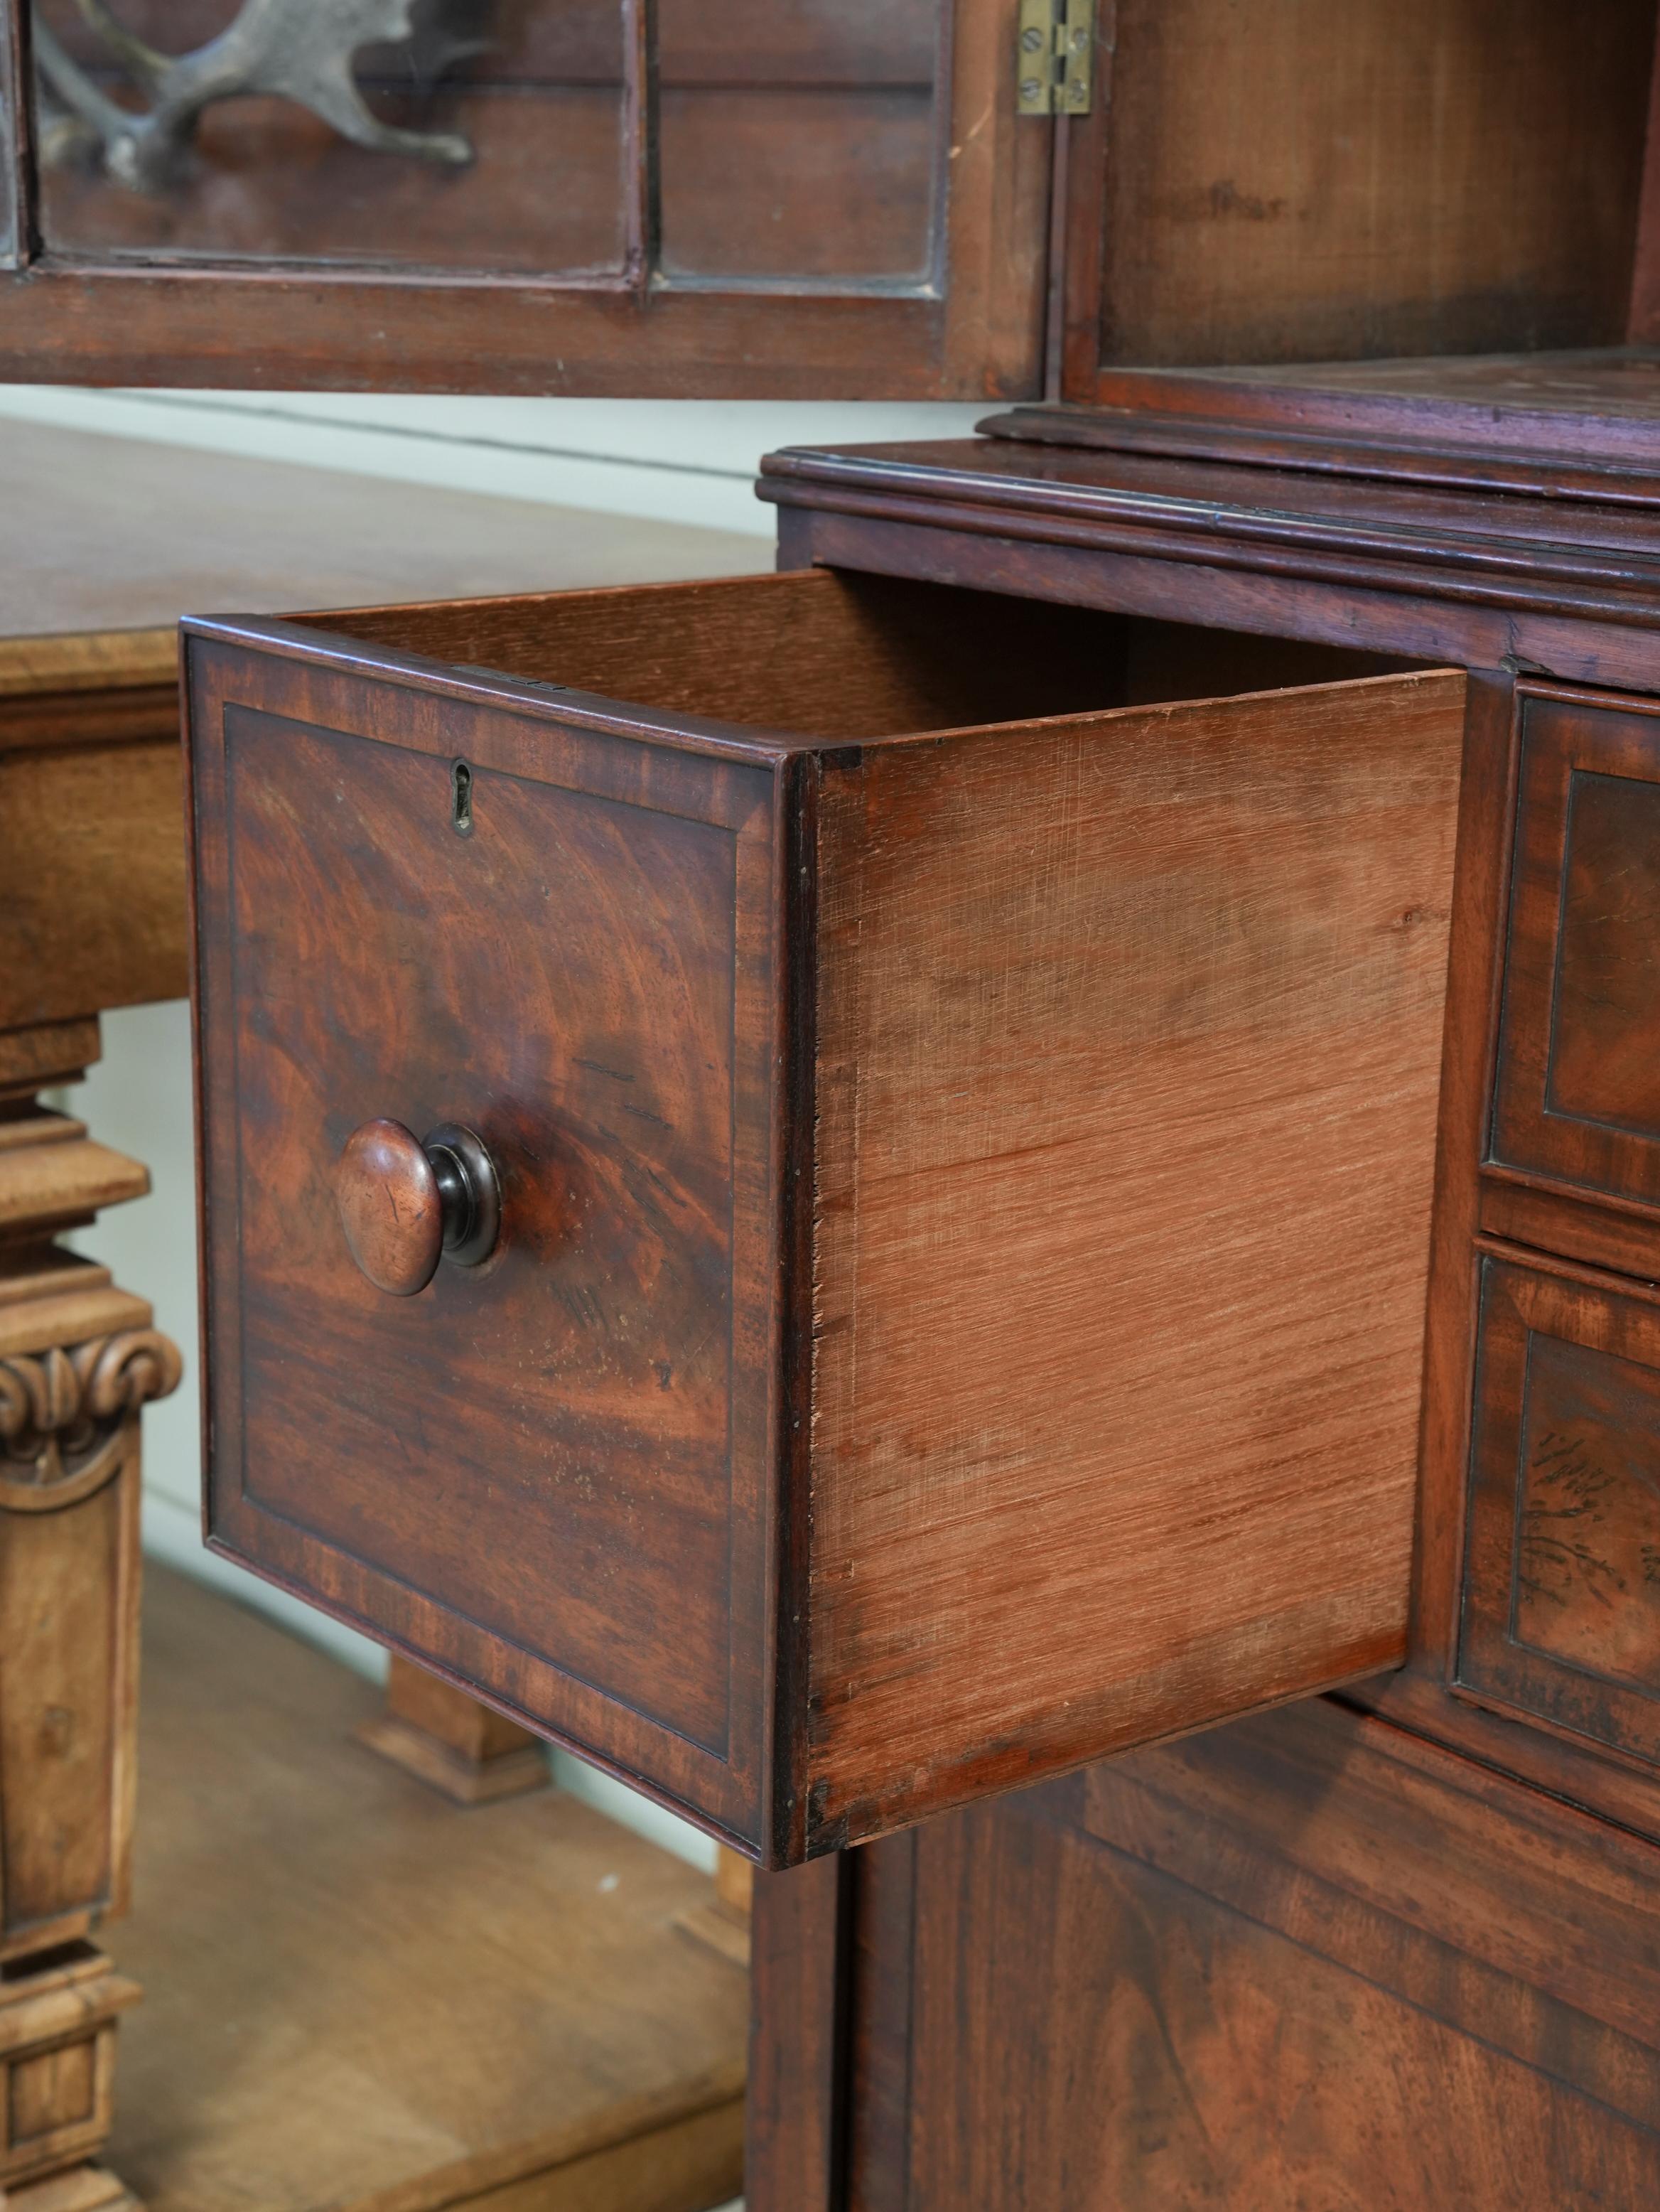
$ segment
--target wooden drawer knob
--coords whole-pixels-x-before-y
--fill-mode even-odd
[[[416,1294],[432,1280],[442,1257],[463,1266],[477,1265],[494,1249],[500,1228],[500,1187],[494,1163],[480,1138],[461,1124],[443,1123],[421,1141],[396,1120],[376,1119],[361,1125],[346,1142],[334,1170],[334,1188],[347,1243],[359,1268],[376,1287],[401,1297]]]

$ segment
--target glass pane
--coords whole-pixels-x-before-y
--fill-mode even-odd
[[[936,97],[944,0],[658,0],[662,272],[670,278],[800,282],[855,289],[923,283],[932,270],[938,157]]]
[[[623,36],[620,0],[36,0],[38,91],[41,109],[42,228],[48,250],[111,258],[125,253],[392,265],[569,276],[615,273],[624,265],[631,185],[625,173]]]

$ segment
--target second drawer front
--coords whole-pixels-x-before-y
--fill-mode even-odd
[[[1635,702],[1628,710],[1573,698],[1536,696],[1524,702],[1519,813],[1491,1159],[1496,1168],[1660,1212],[1660,714]]]
[[[1458,1679],[1483,1701],[1528,1714],[1644,1759],[1660,1759],[1660,1304],[1586,1276],[1548,1272],[1487,1256],[1483,1271],[1468,1563]]]

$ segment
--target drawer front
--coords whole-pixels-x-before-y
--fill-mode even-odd
[[[1483,1261],[1465,1596],[1458,1670],[1460,1683],[1487,1703],[1545,1721],[1633,1757],[1660,1760],[1660,1302],[1587,1274],[1546,1272],[1489,1255]]]
[[[1660,1212],[1660,712],[1635,702],[1628,707],[1537,696],[1524,702],[1518,832],[1491,1158],[1494,1165]]]
[[[201,713],[196,766],[205,1031],[204,1173],[210,1249],[239,1261],[210,1267],[211,1529],[217,1542],[732,1828],[754,1827],[758,1699],[734,1693],[734,1670],[755,1669],[764,1581],[758,1504],[767,1449],[772,858],[771,780],[759,770],[577,733],[534,748],[511,720],[271,660],[263,667],[258,709],[221,698]],[[336,1201],[335,1166],[354,1129],[388,1117],[418,1134],[448,1121],[475,1127],[500,1176],[501,1236],[482,1265],[440,1267],[422,1296],[388,1297],[355,1264]]]

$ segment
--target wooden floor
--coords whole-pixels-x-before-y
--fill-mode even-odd
[[[152,1566],[146,1590],[135,1909],[104,1940],[146,1994],[121,2030],[112,2166],[155,2212],[422,2212],[461,2204],[516,2212],[701,2212],[738,2192],[748,1982],[741,1968],[675,1924],[711,1899],[713,1884],[679,1861],[556,1791],[463,1811],[351,1741],[352,1729],[378,1707],[378,1692],[337,1663],[200,1586]]]

